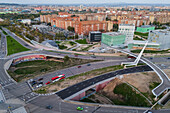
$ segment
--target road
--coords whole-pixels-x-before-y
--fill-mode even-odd
[[[111,79],[112,79],[118,75],[121,75],[126,74],[139,72],[152,71],[152,69],[150,67],[146,66],[140,66],[138,67],[129,68],[125,69],[116,71],[108,73],[92,78],[76,84],[64,89],[65,90],[62,90],[56,93],[56,94],[64,100],[65,98],[66,100],[73,99],[71,98],[75,96],[71,96],[73,95],[77,94],[76,95],[80,94],[85,91],[87,91],[84,89],[89,89],[100,83],[101,85],[101,82],[107,80],[107,81]]]
[[[26,106],[27,111],[28,111],[32,113],[92,113],[93,111],[97,109],[97,110],[95,113],[142,113],[145,111],[143,110],[138,110],[134,108],[133,109],[127,108],[122,108],[124,107],[120,108],[106,107],[100,107],[98,110],[97,107],[98,106],[91,106],[79,105],[68,103],[64,103],[66,102],[61,101],[59,97],[55,95],[50,95],[52,96],[41,96],[37,98],[30,102]],[[75,109],[79,106],[80,106],[84,108],[84,110],[82,111],[78,111]],[[46,109],[46,106],[49,105],[53,106],[53,109],[50,110]]]
[[[0,43],[1,41],[0,46],[0,58],[4,58],[5,57],[7,53],[6,48],[7,50],[6,45],[6,35],[3,34],[2,30],[0,30],[1,38],[1,39]]]

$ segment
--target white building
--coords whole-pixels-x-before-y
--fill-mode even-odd
[[[149,32],[149,34],[148,41],[151,42],[152,42],[160,44],[160,49],[162,50],[169,49],[170,47],[170,31],[166,30],[153,30]]]
[[[25,24],[29,24],[30,26],[31,22],[31,19],[23,19],[22,18],[21,23]]]
[[[119,32],[126,35],[125,44],[126,45],[127,45],[134,40],[133,39],[135,29],[135,25],[129,24],[119,24],[119,27],[118,32]]]

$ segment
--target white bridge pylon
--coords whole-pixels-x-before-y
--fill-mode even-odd
[[[122,62],[121,65],[124,65],[125,63],[125,67],[130,66],[135,66],[133,65],[137,66],[138,63],[146,47],[148,43],[148,41],[147,41],[144,46],[140,53],[134,62]]]

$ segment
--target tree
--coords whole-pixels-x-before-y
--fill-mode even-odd
[[[113,24],[113,31],[117,32],[118,30],[118,24]]]
[[[68,60],[70,59],[69,56],[65,55],[67,56],[64,56],[64,62],[70,61]]]
[[[46,24],[50,26],[51,26],[51,25],[50,21],[49,23]]]
[[[74,27],[69,26],[66,28],[70,31],[74,32]]]
[[[114,21],[118,22],[117,18],[116,20],[115,18]]]
[[[75,39],[78,39],[78,35],[75,35]]]

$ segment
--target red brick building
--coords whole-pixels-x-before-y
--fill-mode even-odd
[[[101,21],[102,19],[100,21],[98,20],[80,21],[80,17],[68,15],[68,16],[51,15],[42,15],[40,16],[41,22],[51,23],[51,26],[57,27],[65,29],[67,29],[69,25],[70,26],[75,28],[75,33],[76,33],[80,35],[88,35],[90,31],[106,31],[107,29],[107,25],[106,21]],[[63,14],[64,15],[68,13],[63,13],[61,15]]]

